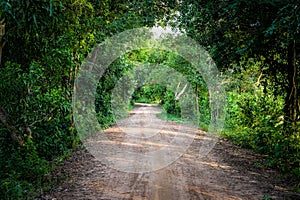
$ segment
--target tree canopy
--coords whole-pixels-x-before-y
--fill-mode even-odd
[[[33,198],[50,185],[52,168],[67,152],[80,144],[74,124],[71,104],[74,81],[83,61],[95,45],[116,34],[132,28],[160,26],[169,26],[195,40],[207,50],[219,69],[224,84],[227,88],[227,118],[223,135],[239,145],[252,148],[268,156],[267,165],[300,177],[300,84],[299,80],[300,38],[300,6],[296,0],[230,0],[189,0],[177,1],[139,0],[135,1],[87,0],[0,0],[0,7],[0,170],[1,174],[0,185],[0,196],[7,199]],[[199,119],[199,128],[208,129],[211,114],[208,88],[201,75],[191,69],[189,63],[181,57],[171,52],[163,51],[152,48],[127,53],[113,62],[99,83],[95,105],[99,122],[104,128],[115,122],[110,103],[112,89],[123,75],[136,66],[134,62],[161,64],[167,65],[185,76],[196,94],[197,108],[200,112]],[[180,106],[176,98],[180,92],[172,92],[161,86],[149,84],[138,89],[133,95],[133,101],[146,100],[159,102],[171,116],[180,117]],[[160,73],[152,74],[158,80]]]

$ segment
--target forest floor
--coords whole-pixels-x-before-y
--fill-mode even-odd
[[[77,200],[82,199],[109,200],[130,199],[134,200],[151,199],[157,200],[220,199],[300,199],[300,195],[291,191],[292,186],[296,183],[295,179],[258,164],[264,161],[264,157],[248,149],[244,149],[232,144],[225,139],[219,138],[209,153],[203,157],[199,148],[205,140],[210,140],[206,132],[193,129],[189,126],[170,121],[164,121],[157,118],[156,114],[160,111],[158,107],[147,105],[140,105],[131,112],[130,117],[104,131],[108,140],[94,140],[90,143],[106,146],[106,145],[123,151],[109,161],[102,161],[88,148],[77,149],[62,166],[62,171],[68,176],[60,182],[59,186],[37,199],[68,199]],[[174,138],[180,134],[181,139],[190,137],[192,132],[196,133],[193,139],[186,149],[182,146],[176,147],[181,143],[185,144],[183,139],[174,143]],[[147,153],[159,150],[169,145],[169,150],[177,154],[165,152],[167,156],[158,153],[156,161]],[[148,155],[149,162],[140,157],[133,163],[126,151],[136,153],[136,155]],[[160,131],[154,131],[150,124],[154,124]],[[170,157],[175,159],[165,161]]]

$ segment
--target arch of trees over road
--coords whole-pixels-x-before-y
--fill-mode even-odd
[[[295,0],[231,0],[189,0],[183,1],[171,0],[165,1],[151,0],[147,1],[101,0],[0,0],[0,7],[0,138],[0,196],[5,199],[32,198],[42,190],[47,190],[53,181],[51,173],[68,152],[80,144],[72,118],[71,102],[74,80],[82,62],[95,45],[100,43],[111,36],[129,29],[141,27],[170,26],[182,32],[196,41],[208,51],[215,62],[222,76],[227,93],[227,120],[222,135],[237,144],[257,151],[269,157],[263,164],[300,177],[300,104],[299,100],[300,86],[299,77],[300,43],[300,4]],[[97,95],[96,108],[101,126],[106,127],[115,122],[109,106],[111,89],[119,78],[134,66],[134,62],[165,64],[186,75],[192,87],[198,94],[197,104],[201,113],[199,126],[204,129],[208,126],[210,117],[208,92],[201,76],[193,74],[185,60],[169,52],[160,51],[150,48],[128,53],[114,62],[99,82],[99,91]],[[179,115],[175,94],[158,85],[147,85],[134,94],[134,100],[154,102],[158,100],[170,115]]]

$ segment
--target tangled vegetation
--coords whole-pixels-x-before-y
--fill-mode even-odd
[[[49,189],[54,181],[52,171],[59,160],[80,143],[73,120],[71,103],[74,80],[82,62],[95,45],[115,34],[132,28],[151,27],[158,24],[162,26],[168,25],[197,41],[210,53],[220,72],[227,91],[227,118],[223,135],[239,145],[256,150],[268,156],[267,162],[263,164],[300,177],[300,84],[299,80],[300,36],[300,7],[296,1],[259,0],[247,1],[243,0],[159,1],[153,0],[147,1],[75,0],[20,0],[14,1],[0,0],[1,33],[0,38],[0,163],[0,199],[32,199]],[[197,95],[197,103],[199,111],[199,126],[206,130],[210,121],[209,92],[201,76],[191,70],[187,61],[171,52],[160,51],[153,49],[145,49],[139,51],[131,52],[116,60],[109,68],[99,83],[95,106],[100,124],[105,128],[115,121],[110,103],[112,89],[123,74],[135,67],[135,62],[164,64],[185,75]],[[176,117],[180,117],[180,107],[173,92],[162,86],[149,84],[138,88],[132,98],[132,102],[160,103],[166,111]]]

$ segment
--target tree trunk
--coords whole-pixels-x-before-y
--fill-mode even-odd
[[[2,126],[8,129],[10,133],[10,135],[13,141],[19,143],[22,147],[24,144],[24,143],[21,136],[19,135],[19,131],[13,126],[11,126],[8,122],[8,114],[6,110],[1,106],[0,107],[0,126],[2,123]]]
[[[2,39],[5,34],[5,25],[4,21],[5,23],[5,18],[1,20],[0,23],[0,65],[1,67],[2,54],[2,50],[5,44],[2,40]]]
[[[297,56],[296,48],[296,44],[295,39],[288,47],[288,64],[287,79],[288,83],[287,92],[285,100],[285,124],[287,129],[285,129],[290,131],[290,132],[286,134],[293,134],[293,129],[294,131],[297,125],[297,121],[299,114],[299,103],[298,94],[297,69],[297,65],[296,54]]]
[[[196,82],[196,97],[195,102],[196,100],[195,104],[196,102],[196,107],[197,115],[199,115],[199,109],[198,96],[198,85]]]

